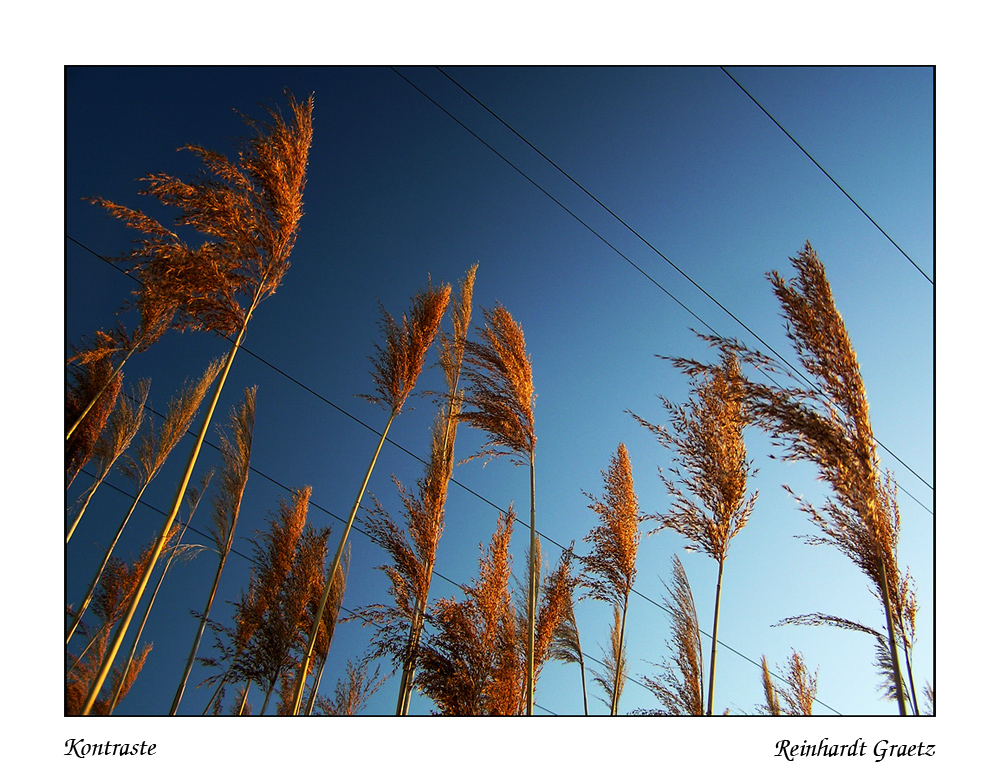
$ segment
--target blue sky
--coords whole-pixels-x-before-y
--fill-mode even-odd
[[[344,413],[378,429],[383,412],[364,402],[380,302],[397,317],[427,278],[455,283],[472,263],[480,264],[473,301],[480,306],[501,302],[523,326],[536,382],[538,528],[557,544],[578,543],[597,521],[583,492],[600,493],[601,475],[620,441],[630,449],[640,506],[650,514],[668,507],[656,468],[670,466],[670,455],[624,411],[665,423],[658,397],[685,399],[687,382],[657,355],[709,357],[691,330],[705,326],[592,233],[596,232],[715,331],[758,344],[719,304],[785,357],[793,356],[764,272],[792,273],[788,259],[809,239],[824,263],[863,369],[876,435],[902,462],[882,451],[882,466],[898,476],[903,523],[899,559],[915,575],[921,607],[915,663],[918,687],[934,676],[933,390],[934,287],[719,68],[447,68],[447,73],[575,179],[714,298],[714,302],[434,68],[408,67],[398,71],[494,148],[495,153],[389,68],[70,68],[66,80],[66,234],[102,256],[126,251],[130,233],[83,198],[94,195],[147,209],[134,178],[147,172],[194,173],[194,159],[175,148],[190,142],[225,152],[243,129],[234,110],[260,117],[259,102],[273,106],[287,86],[299,99],[315,93],[314,136],[302,232],[284,282],[254,318],[245,347],[341,409],[337,409],[246,353],[238,357],[220,405],[227,412],[248,384],[259,386],[252,475],[241,517],[239,551],[288,487],[313,486],[313,524],[336,526],[348,512],[377,436]],[[782,665],[794,647],[818,673],[818,699],[840,714],[892,714],[895,704],[879,699],[869,639],[831,628],[772,628],[783,617],[819,610],[881,627],[880,609],[861,574],[838,552],[796,539],[813,531],[781,484],[819,504],[826,493],[808,468],[772,461],[765,437],[749,436],[761,499],[727,560],[719,639],[737,652],[719,651],[716,706],[751,713],[762,698],[756,660]],[[862,206],[929,277],[934,280],[933,72],[926,68],[733,68],[728,70]],[[169,575],[147,631],[155,649],[120,714],[161,714],[167,710],[196,626],[188,611],[200,608],[216,564],[208,551]],[[70,240],[66,242],[66,337],[70,342],[110,324],[129,290],[128,279]],[[227,348],[217,336],[172,333],[128,366],[128,379],[152,378],[150,404],[161,412],[182,382]],[[451,490],[437,572],[459,584],[474,579],[478,552],[495,527],[497,509],[457,485]],[[77,599],[128,499],[105,487],[67,550],[67,601]],[[498,460],[459,466],[454,477],[470,490],[528,519],[527,471]],[[670,629],[664,612],[644,599],[630,603],[628,647],[632,678],[654,674]],[[382,552],[352,531],[352,561],[345,606],[355,608],[387,597]],[[641,541],[637,591],[659,601],[673,552],[683,554],[684,540],[664,531]],[[580,710],[579,671],[550,661],[537,688],[538,707],[564,716]],[[390,476],[412,485],[423,467],[400,448],[386,448],[368,489],[393,510],[399,509]],[[420,456],[429,450],[430,403],[416,398],[389,434],[392,442]],[[324,680],[330,686],[365,648],[369,630],[351,622],[338,628]],[[683,556],[704,629],[710,629],[715,567],[704,555]],[[607,606],[588,600],[578,608],[585,652],[599,658],[612,620]],[[183,457],[176,453],[150,491],[149,504],[163,508]],[[135,519],[123,551],[138,551],[158,523],[154,511]],[[227,567],[222,598],[232,600],[246,581],[246,562],[236,556]],[[370,702],[366,714],[391,713],[396,687],[393,677]],[[621,710],[656,707],[651,694],[630,681]],[[206,693],[189,688],[181,712],[200,713]],[[518,527],[512,545],[519,573],[528,531]],[[458,454],[473,453],[479,436],[462,429]],[[434,596],[453,596],[456,587],[436,578]],[[419,387],[439,388],[438,373],[429,368]],[[596,685],[588,683],[592,712],[600,712]],[[426,713],[431,705],[417,696],[412,712]],[[208,449],[197,474],[215,462]],[[204,505],[193,526],[209,522]]]

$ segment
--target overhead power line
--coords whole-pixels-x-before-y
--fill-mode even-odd
[[[813,163],[889,241],[913,266],[933,287],[934,281],[913,260],[859,204],[787,130],[769,113],[723,65],[719,67],[740,89]]]

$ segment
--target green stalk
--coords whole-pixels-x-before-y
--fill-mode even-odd
[[[717,649],[717,642],[720,608],[724,558],[719,563],[717,586],[714,614],[711,654],[710,659],[709,682],[706,716],[711,716],[713,708],[714,691]]]
[[[112,667],[130,623],[152,574],[152,570],[161,553],[172,525],[176,518],[182,504],[187,487],[193,473],[200,450],[208,431],[213,413],[218,402],[228,374],[247,329],[256,299],[248,309],[241,329],[233,344],[217,384],[216,390],[208,408],[172,505],[160,534],[153,552],[125,615],[121,621],[105,660],[94,681],[82,711],[84,717],[89,714]]]
[[[343,532],[333,561],[330,568],[323,594],[317,609],[307,645],[301,663],[291,710],[292,715],[298,715],[305,686],[305,682],[312,659],[322,617],[334,583],[335,577],[347,540],[348,536],[379,454],[388,434],[389,428],[396,415],[391,412],[375,451]]]

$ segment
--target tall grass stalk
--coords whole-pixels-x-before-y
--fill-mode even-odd
[[[632,413],[634,419],[655,434],[662,445],[675,449],[679,467],[670,470],[680,478],[679,483],[660,474],[674,504],[667,512],[655,515],[662,529],[672,529],[691,541],[690,550],[706,552],[718,565],[706,712],[710,716],[713,710],[716,662],[723,570],[732,540],[749,520],[758,492],[747,496],[747,478],[752,474],[746,452],[744,430],[751,420],[747,409],[746,382],[735,350],[724,349],[719,365],[703,365],[683,359],[673,359],[674,363],[692,377],[694,384],[692,398],[681,406],[661,398],[671,420],[671,428],[652,424]]]
[[[169,711],[171,717],[176,714],[202,638],[228,556],[232,548],[243,495],[249,476],[251,450],[256,408],[256,387],[244,389],[243,405],[231,412],[229,424],[229,435],[222,431],[221,450],[223,465],[218,493],[213,499],[213,524],[212,535],[217,548],[219,560],[203,613],[180,682]]]
[[[609,633],[609,648],[603,649],[600,669],[594,671],[594,678],[606,694],[611,717],[616,715],[622,688],[628,669],[625,652],[622,616],[621,610],[618,605],[613,604],[613,620]]]
[[[373,643],[377,653],[391,655],[402,669],[396,708],[397,717],[404,715],[407,711],[437,549],[443,529],[444,512],[448,483],[452,474],[455,419],[449,418],[448,405],[443,405],[438,411],[433,425],[430,459],[414,493],[394,478],[403,505],[406,522],[405,530],[399,527],[375,498],[368,516],[368,532],[374,542],[390,555],[393,562],[379,567],[389,578],[392,604],[369,606],[361,612],[366,624],[373,624],[378,628]]]
[[[315,595],[317,577],[329,530],[315,530],[307,521],[311,487],[292,490],[290,502],[280,497],[277,511],[268,513],[266,530],[254,540],[249,582],[233,608],[234,629],[219,627],[217,643],[230,665],[217,677],[220,685],[230,680],[256,684],[265,697],[258,714],[264,714],[275,688],[299,664],[297,656],[303,635],[309,623],[309,606]],[[224,636],[232,640],[232,647],[226,647]],[[208,664],[217,665],[216,660],[202,660]],[[209,708],[217,696],[213,693]]]
[[[895,699],[897,695],[895,673],[887,635],[865,624],[844,618],[823,613],[817,612],[790,617],[782,620],[774,626],[796,625],[801,626],[827,626],[869,634],[875,640],[876,658],[876,667],[882,679],[883,698]],[[909,671],[909,688],[904,688],[904,693],[915,713],[919,715],[919,709],[915,701],[913,686],[912,671]],[[907,631],[913,632],[912,619],[907,621]],[[904,650],[910,645],[904,644]]]
[[[572,542],[562,553],[556,568],[542,577],[543,553],[540,548],[540,541],[536,535],[534,554],[528,558],[528,567],[534,567],[533,582],[536,586],[537,615],[534,627],[534,653],[531,668],[525,659],[522,690],[522,701],[519,713],[527,713],[529,692],[528,683],[532,683],[531,694],[536,689],[543,666],[550,659],[558,659],[558,648],[557,635],[564,620],[567,604],[571,604],[577,580],[570,567],[574,557]],[[519,583],[517,606],[518,632],[523,648],[527,648],[525,636],[529,630],[528,613],[530,591]],[[524,582],[533,583],[530,575]]]
[[[581,579],[591,596],[614,606],[618,636],[612,646],[616,657],[613,669],[613,680],[610,690],[610,706],[612,716],[618,713],[619,699],[624,681],[625,628],[629,597],[636,578],[636,559],[640,537],[639,524],[642,519],[634,489],[630,459],[625,444],[620,443],[607,471],[602,471],[605,488],[602,498],[587,494],[591,502],[590,507],[602,520],[583,539],[593,545],[593,552],[582,557],[584,571]]]
[[[556,629],[552,644],[552,657],[562,662],[580,666],[584,715],[589,716],[587,696],[585,660],[580,639],[579,629],[576,620],[572,595],[564,606],[560,622]]]
[[[515,464],[528,464],[530,491],[530,523],[529,556],[533,557],[536,551],[535,486],[535,456],[536,440],[533,417],[535,398],[530,357],[527,352],[522,328],[500,304],[484,311],[485,325],[477,329],[479,340],[466,344],[467,386],[465,397],[466,408],[458,419],[487,434],[487,441],[475,456],[485,456],[488,460],[499,455],[509,455]],[[526,654],[528,672],[535,669],[535,627],[538,595],[537,562],[529,566],[529,592],[527,645]],[[527,713],[530,717],[533,711],[534,676],[528,675]]]
[[[305,716],[311,715],[315,707],[323,674],[329,658],[329,653],[342,606],[346,582],[350,566],[350,546],[348,545],[336,574],[331,596],[324,610],[324,616],[315,648],[316,657],[318,658],[309,697],[303,712]],[[323,581],[323,565],[325,561],[325,547],[324,558],[319,562],[315,605],[310,606],[314,612],[317,608]]]
[[[154,546],[151,542],[131,564],[115,557],[103,575],[95,599],[95,613],[100,624],[95,630],[85,629],[91,640],[79,655],[68,654],[66,705],[67,714],[87,714],[87,700],[99,673],[107,664],[111,655],[108,642],[115,625],[120,623],[137,588],[141,575],[151,562],[155,567]],[[121,665],[113,670],[109,688],[112,692],[117,689],[119,680],[124,677],[127,682],[119,697],[123,697],[140,670],[150,648],[148,644],[127,674]],[[111,695],[99,696],[102,688],[98,688],[98,696],[90,706],[97,714],[106,714]],[[168,543],[178,531],[176,524],[169,533]]]
[[[643,677],[643,681],[664,707],[664,711],[653,712],[679,716],[701,716],[705,714],[704,695],[704,669],[700,630],[694,598],[683,565],[675,554],[672,559],[672,576],[668,588],[665,604],[671,625],[671,631],[668,647],[670,658],[656,664],[663,672],[653,677]]]
[[[410,532],[422,560],[422,577],[414,580],[410,631],[402,667],[396,712],[397,716],[406,716],[409,711],[421,637],[437,549],[443,527],[444,506],[454,465],[454,450],[458,416],[462,408],[462,395],[459,387],[468,330],[472,314],[472,294],[478,264],[474,264],[467,272],[452,303],[452,330],[450,334],[442,332],[439,363],[445,375],[447,399],[444,415],[435,421],[430,464],[420,489],[421,501],[419,505],[407,503],[411,523]]]
[[[350,531],[391,424],[402,411],[406,400],[416,383],[422,370],[427,352],[434,339],[450,298],[451,287],[447,284],[435,287],[429,283],[428,289],[415,294],[409,317],[404,315],[401,324],[397,324],[389,313],[380,305],[384,345],[378,346],[376,356],[372,357],[374,367],[371,374],[376,386],[375,394],[362,397],[389,410],[389,415],[343,530],[338,547],[329,568],[325,586],[305,648],[292,701],[292,714],[298,715],[305,687],[305,681],[311,664],[323,614],[331,592]]]
[[[221,155],[189,144],[188,148],[200,157],[210,173],[192,184],[164,174],[147,175],[148,191],[165,204],[181,208],[178,224],[194,228],[214,238],[192,252],[176,235],[140,213],[104,202],[108,209],[149,236],[133,254],[145,274],[156,283],[152,288],[180,301],[183,306],[178,310],[181,324],[236,335],[157,543],[157,557],[164,544],[166,534],[178,513],[221,392],[256,307],[276,290],[289,266],[289,257],[298,234],[308,153],[312,138],[312,99],[300,104],[288,95],[293,121],[289,126],[278,111],[270,110],[270,123],[247,121],[257,135],[243,141],[236,164]],[[148,568],[111,647],[111,661],[100,671],[84,710],[88,714],[115,656],[151,574]]]
[[[512,506],[500,515],[488,549],[480,545],[479,574],[473,584],[462,587],[464,599],[447,598],[436,601],[429,612],[428,623],[434,630],[421,644],[419,664],[414,684],[433,701],[442,714],[451,716],[514,715],[522,713],[525,689],[525,660],[518,630],[518,623],[509,588],[511,573],[510,538],[516,518]]]

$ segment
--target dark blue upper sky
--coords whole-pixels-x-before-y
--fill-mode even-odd
[[[809,239],[823,261],[864,372],[877,438],[905,464],[882,451],[882,465],[898,477],[903,521],[900,558],[916,578],[922,608],[915,662],[918,687],[933,676],[933,336],[933,287],[915,265],[933,280],[933,71],[927,68],[732,68],[728,70],[910,256],[913,265],[719,68],[445,68],[446,72],[683,271],[684,276],[433,67],[345,67],[301,68],[71,67],[66,72],[66,235],[66,335],[70,343],[113,323],[130,281],[76,243],[107,257],[127,251],[130,232],[85,198],[95,195],[163,215],[135,180],[145,172],[196,173],[195,157],[176,149],[189,142],[227,153],[244,128],[237,112],[261,118],[260,104],[281,105],[286,87],[300,99],[315,95],[314,134],[301,234],[283,284],[253,318],[246,347],[295,382],[248,354],[238,356],[215,420],[221,423],[246,386],[259,385],[253,468],[240,526],[240,551],[288,487],[313,486],[313,523],[334,526],[347,514],[377,437],[347,414],[379,429],[383,412],[355,396],[370,391],[369,366],[380,302],[397,318],[428,278],[456,283],[472,263],[480,263],[473,301],[485,307],[500,301],[522,325],[536,374],[538,530],[561,546],[580,541],[596,520],[582,492],[601,493],[601,475],[620,441],[631,452],[639,501],[644,512],[664,511],[669,503],[656,471],[671,458],[624,410],[666,423],[657,395],[682,401],[687,381],[656,355],[710,356],[691,330],[716,332],[761,346],[743,325],[788,359],[793,356],[764,272],[792,273],[788,259]],[[720,652],[716,705],[743,714],[762,701],[756,659],[784,663],[794,646],[819,673],[819,699],[841,714],[890,714],[896,706],[879,698],[868,637],[825,628],[772,628],[786,616],[821,611],[880,627],[879,607],[862,576],[840,553],[796,539],[813,531],[781,484],[819,504],[825,491],[807,468],[774,461],[764,436],[749,438],[760,497],[754,516],[732,545],[719,636],[732,649]],[[433,594],[448,597],[475,576],[478,544],[488,542],[500,505],[528,518],[527,472],[498,461],[460,465],[454,477],[490,503],[459,487],[452,487]],[[147,631],[155,647],[121,714],[165,714],[196,627],[188,611],[201,608],[215,564],[209,551],[169,575]],[[151,406],[162,412],[181,384],[227,347],[210,334],[171,334],[128,365],[127,379],[152,378]],[[67,550],[67,602],[77,602],[127,499],[104,487]],[[646,600],[631,603],[628,649],[633,679],[654,674],[670,629],[664,612]],[[353,608],[388,598],[380,551],[356,531],[345,606]],[[637,589],[656,602],[682,539],[666,531],[642,540]],[[536,691],[539,706],[561,715],[580,712],[579,672],[550,661]],[[388,447],[368,488],[390,509],[399,509],[391,475],[412,486],[423,466],[400,448]],[[428,452],[432,404],[416,397],[389,434],[394,443],[421,457]],[[338,629],[324,679],[331,687],[367,644],[369,630],[351,622]],[[612,618],[606,606],[587,600],[579,611],[585,652],[599,659]],[[683,559],[707,630],[714,596],[713,564],[701,555]],[[150,505],[163,508],[183,457],[175,454],[151,490]],[[156,513],[146,508],[122,550],[137,552],[156,528]],[[246,561],[236,557],[227,568],[222,599],[233,600],[246,581]],[[391,713],[397,685],[393,676],[370,703],[367,714]],[[630,681],[621,710],[656,707],[650,693]],[[200,713],[206,693],[189,687],[182,713]],[[528,533],[518,526],[512,546],[519,574]],[[474,452],[478,434],[460,430],[458,456]],[[439,371],[430,367],[419,388],[440,388]],[[589,683],[591,710],[601,712],[596,685]],[[196,475],[218,460],[209,448]],[[413,711],[426,714],[431,704],[417,696]],[[203,506],[193,524],[204,529],[209,517]],[[557,560],[558,547],[544,543],[549,562]],[[67,500],[85,488],[83,475]]]

